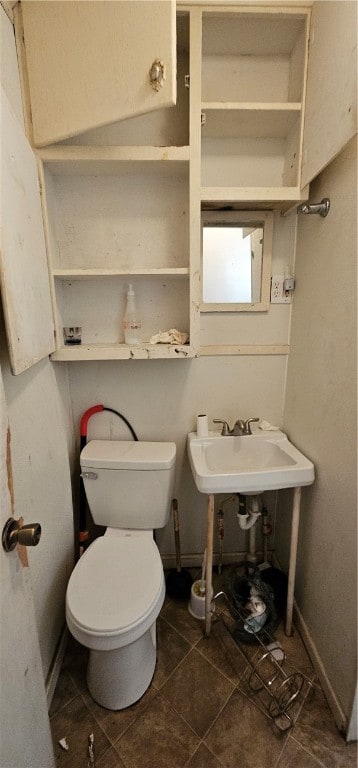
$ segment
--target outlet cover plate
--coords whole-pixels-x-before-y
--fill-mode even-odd
[[[292,291],[285,291],[283,286],[284,284],[284,275],[272,275],[271,282],[271,287],[270,300],[271,304],[288,304],[292,303]]]

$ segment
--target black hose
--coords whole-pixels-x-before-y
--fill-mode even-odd
[[[139,440],[133,428],[126,418],[119,412],[111,408],[100,405],[96,405],[86,411],[83,415],[81,421],[80,446],[80,453],[85,446],[87,441],[87,427],[89,418],[95,413],[105,410],[113,413],[119,417],[126,425],[130,431],[132,436],[135,441]],[[79,520],[78,524],[79,530],[79,550],[76,554],[76,560],[80,554],[81,547],[88,543],[89,534],[86,523],[87,517],[87,507],[85,491],[82,477],[80,473],[79,504]]]
[[[104,406],[103,405],[103,410],[111,412],[118,416],[126,425],[130,431],[134,440],[138,442],[138,438],[133,428],[125,416],[119,412],[111,408]]]

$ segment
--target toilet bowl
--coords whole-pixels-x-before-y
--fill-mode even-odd
[[[164,574],[159,553],[150,532],[129,532],[108,530],[104,536],[95,540],[82,557],[71,575],[66,596],[66,620],[71,633],[81,644],[90,649],[90,658],[87,673],[87,684],[92,697],[101,705],[110,709],[121,709],[129,706],[142,696],[149,685],[154,673],[156,658],[155,622],[162,606],[165,594]]]
[[[111,522],[104,535],[96,539],[83,554],[73,571],[68,584],[66,596],[66,621],[71,634],[90,651],[87,673],[87,685],[92,698],[103,707],[114,710],[126,708],[139,699],[150,685],[156,665],[156,620],[165,598],[165,583],[162,561],[150,526],[154,519],[157,527],[162,527],[168,519],[174,478],[175,444],[130,443],[129,454],[122,442],[91,441],[102,445],[87,445],[81,455],[81,464],[87,497],[95,522],[102,524],[104,518]],[[149,497],[135,505],[136,497],[148,485]],[[134,527],[119,527],[123,521],[132,523]],[[102,496],[105,512],[99,503]],[[118,527],[111,527],[117,521]]]

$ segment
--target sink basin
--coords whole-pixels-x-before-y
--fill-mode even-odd
[[[314,466],[287,438],[282,431],[265,432],[257,429],[249,436],[222,436],[217,432],[209,432],[208,437],[198,438],[196,431],[188,434],[188,453],[194,480],[199,491],[205,493],[224,493],[228,492],[259,493],[270,490],[309,485],[314,482]]]

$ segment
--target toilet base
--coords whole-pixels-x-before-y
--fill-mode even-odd
[[[149,686],[154,673],[156,662],[156,622],[144,634],[131,644],[111,651],[101,651],[91,650],[87,670],[87,685],[92,698],[103,707],[112,710],[119,710],[128,707],[140,699]]]

